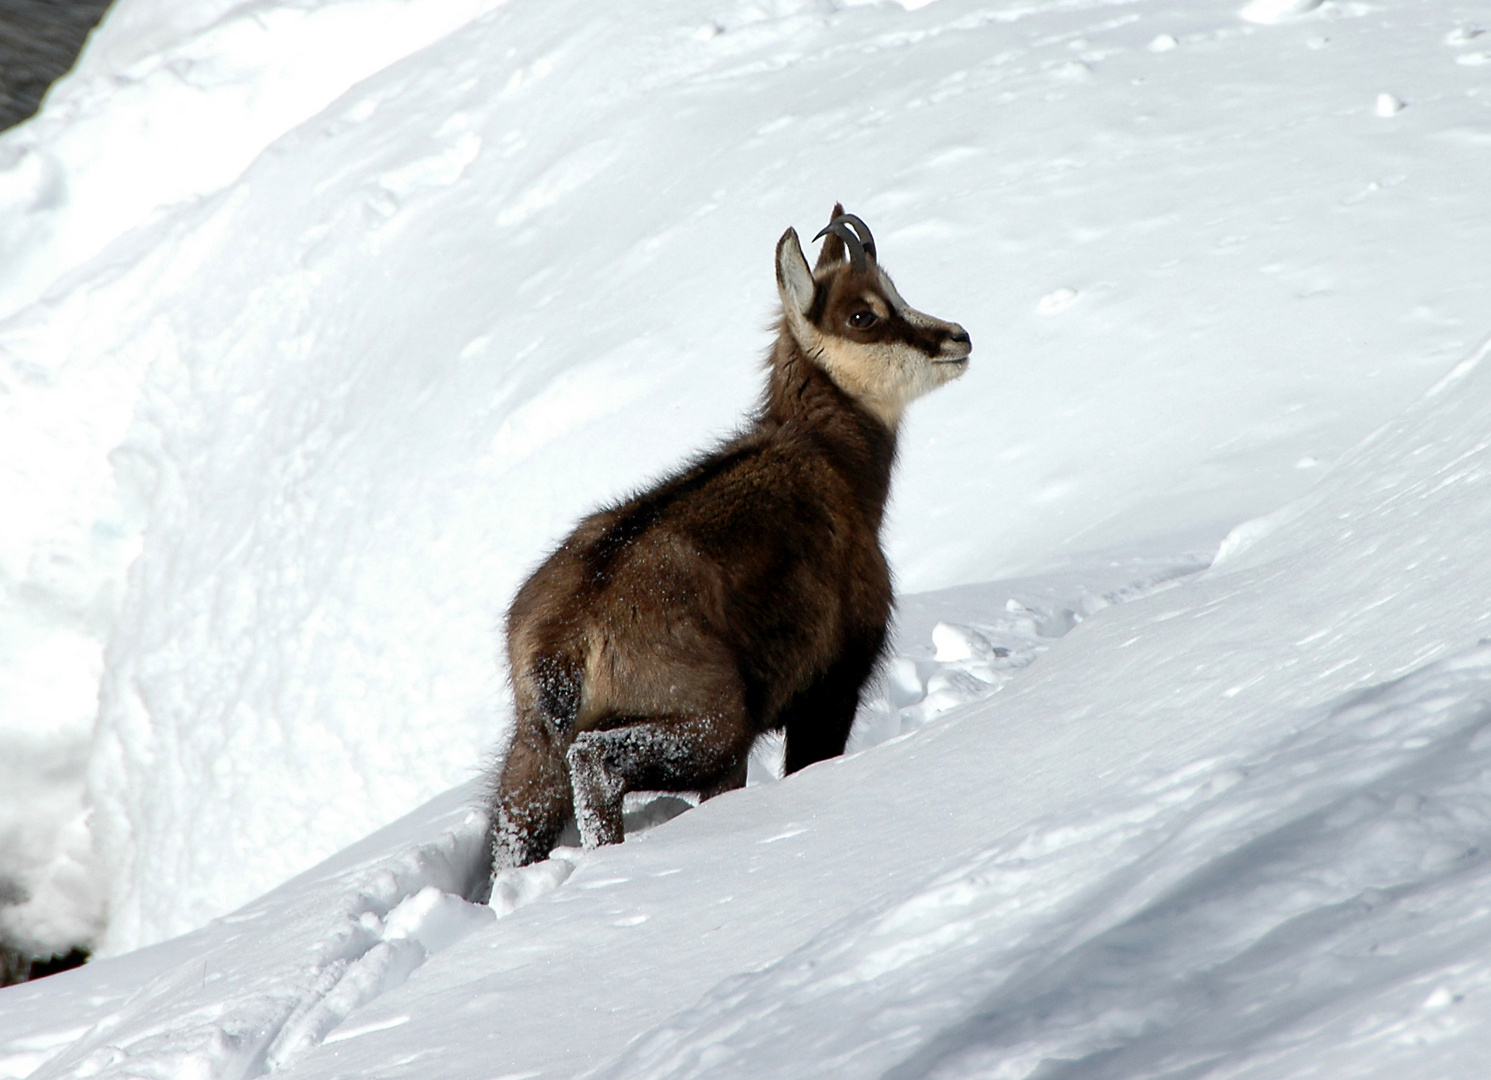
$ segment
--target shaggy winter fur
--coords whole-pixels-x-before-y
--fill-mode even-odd
[[[705,798],[743,785],[749,748],[762,732],[785,729],[787,773],[843,752],[863,686],[883,651],[892,599],[890,575],[877,539],[895,457],[897,424],[907,402],[965,371],[971,344],[963,328],[910,309],[875,260],[872,238],[858,246],[838,206],[815,269],[810,271],[794,229],[777,244],[776,270],[783,311],[763,403],[748,430],[642,494],[585,519],[518,592],[508,616],[508,650],[516,710],[515,732],[491,794],[495,870],[544,859],[571,817],[588,847],[622,840],[622,798],[627,791],[695,791]],[[845,236],[856,259],[845,262]]]

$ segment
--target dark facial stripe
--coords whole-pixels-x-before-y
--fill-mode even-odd
[[[884,339],[905,344],[929,356],[934,356],[940,353],[944,342],[948,337],[947,333],[938,329],[919,327],[898,315],[893,315],[884,325]]]

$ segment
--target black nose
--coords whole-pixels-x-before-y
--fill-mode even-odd
[[[969,334],[960,326],[948,334],[949,341],[961,344],[971,344],[971,340]]]

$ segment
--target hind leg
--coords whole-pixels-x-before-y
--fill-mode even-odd
[[[743,784],[746,759],[755,736],[743,716],[676,716],[630,722],[612,728],[581,733],[567,751],[575,817],[585,847],[622,842],[623,837],[622,802],[627,791],[696,791],[706,798]]]
[[[493,796],[492,819],[492,851],[494,872],[540,861],[547,857],[571,815],[571,789],[563,750],[539,722],[520,722],[520,728],[512,743]]]

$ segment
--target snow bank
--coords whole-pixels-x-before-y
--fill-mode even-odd
[[[117,486],[111,457],[127,431],[162,326],[132,320],[143,296],[174,293],[191,270],[190,219],[201,202],[235,181],[269,143],[322,108],[354,83],[496,6],[500,0],[402,0],[280,5],[224,0],[189,5],[123,0],[112,7],[72,73],[55,85],[40,116],[0,136],[0,496],[9,510],[0,519],[0,743],[0,870],[26,901],[0,910],[0,936],[43,954],[95,939],[102,926],[104,888],[96,872],[82,789],[103,668],[103,653],[124,589],[124,570],[137,553],[147,508]]]

